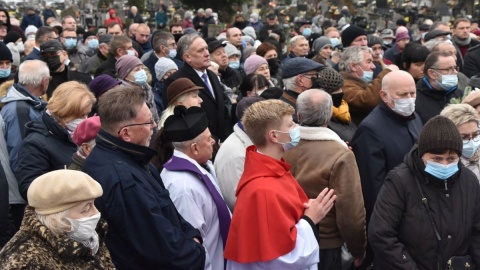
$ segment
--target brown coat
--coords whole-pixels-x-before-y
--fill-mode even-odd
[[[301,140],[295,148],[285,153],[284,159],[292,166],[290,170],[309,198],[316,198],[325,187],[333,188],[337,197],[335,205],[318,225],[320,233],[320,249],[332,249],[341,247],[345,241],[351,254],[356,258],[362,257],[365,251],[366,243],[365,219],[366,217],[359,173],[353,152],[347,148],[346,144],[331,129],[320,127],[300,127],[301,135]]]
[[[57,269],[61,270],[82,269],[115,269],[111,259],[110,254],[105,245],[104,241],[107,230],[107,225],[105,221],[101,220],[97,226],[97,231],[99,238],[100,246],[97,254],[93,255],[91,249],[78,242],[71,239],[65,235],[56,236],[45,226],[37,218],[32,207],[27,206],[20,230],[15,235],[5,246],[0,252],[0,269],[37,269],[50,270]]]
[[[385,68],[383,71],[379,73],[375,79],[369,84],[360,78],[354,76],[346,72],[340,72],[344,79],[344,86],[342,87],[344,94],[343,99],[348,103],[352,120],[357,126],[358,126],[363,119],[380,103],[381,99],[379,94],[383,77],[391,71]]]

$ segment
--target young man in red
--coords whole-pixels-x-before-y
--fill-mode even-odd
[[[299,142],[300,136],[298,127],[293,121],[292,115],[294,111],[293,107],[279,100],[268,100],[255,103],[248,108],[242,120],[245,131],[252,141],[254,145],[247,148],[244,172],[240,180],[236,191],[237,201],[235,206],[224,255],[227,260],[227,270],[246,269],[316,269],[319,261],[318,231],[316,225],[326,214],[331,208],[336,197],[332,190],[324,189],[316,199],[309,199],[290,172],[290,165],[285,162],[282,157],[285,152],[292,148]]]

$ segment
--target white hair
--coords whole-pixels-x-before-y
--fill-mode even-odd
[[[360,64],[364,59],[364,52],[372,53],[371,49],[365,46],[351,46],[349,47],[343,51],[341,58],[338,64],[339,66],[340,71],[352,72],[350,65],[353,64]]]
[[[297,111],[300,116],[300,124],[302,125],[314,127],[320,127],[328,125],[329,122],[332,116],[332,108],[333,104],[331,96],[323,90],[319,89],[310,89],[303,92],[298,96],[297,101]]]
[[[298,76],[294,76],[289,78],[283,79],[283,82],[285,89],[290,90],[292,90],[296,88],[296,77]]]
[[[36,87],[40,86],[43,79],[50,76],[50,72],[48,67],[44,61],[38,60],[28,60],[20,64],[18,73],[19,83],[23,85],[31,85]]]
[[[55,213],[53,214],[43,215],[36,213],[35,214],[39,221],[51,231],[54,235],[58,236],[70,231],[71,230],[71,226],[70,222],[66,219],[68,217],[70,209],[68,209],[61,212]]]

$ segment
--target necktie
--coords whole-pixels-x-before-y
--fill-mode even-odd
[[[207,77],[207,73],[203,73],[201,76],[205,84],[208,88],[213,97],[214,99],[215,97],[215,95],[211,86],[209,82]]]

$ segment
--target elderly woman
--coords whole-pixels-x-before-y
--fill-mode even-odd
[[[436,116],[426,123],[420,135],[418,143],[405,158],[404,162],[389,172],[379,193],[369,225],[368,236],[372,248],[375,253],[375,269],[423,269],[427,270],[447,269],[447,262],[454,256],[461,256],[457,259],[468,261],[464,256],[468,255],[472,258],[468,263],[477,269],[480,264],[480,212],[477,207],[480,203],[480,186],[474,173],[459,163],[463,148],[462,138],[454,123],[444,116]]]
[[[247,58],[244,64],[244,68],[245,72],[246,75],[255,74],[263,75],[269,82],[269,86],[273,86],[272,87],[276,85],[276,80],[272,78],[270,74],[269,65],[266,59],[258,55],[251,55],[251,56]]]
[[[170,140],[165,137],[163,130],[163,126],[167,118],[173,114],[175,106],[182,105],[188,108],[194,106],[199,107],[203,101],[199,95],[199,91],[204,88],[197,86],[190,80],[186,78],[180,78],[169,85],[166,92],[166,97],[168,101],[168,106],[162,113],[159,125],[158,124],[159,130],[155,136],[153,143],[152,148],[158,151],[158,154],[153,157],[151,161],[161,172],[163,168],[163,164],[169,160],[172,157],[174,148]]]
[[[471,106],[467,104],[451,104],[441,111],[441,116],[442,115],[450,119],[456,126],[462,137],[463,143],[463,148],[462,155],[460,159],[463,165],[472,171],[480,181],[480,159],[478,151],[478,146],[480,145],[479,122],[480,120],[478,112]]]
[[[68,170],[56,170],[40,176],[33,181],[28,192],[29,205],[26,209],[20,230],[15,235],[0,252],[0,264],[3,269],[115,269],[108,251],[104,243],[107,227],[106,221],[100,219],[100,214],[94,204],[94,199],[100,197],[103,192],[100,184],[83,172]]]
[[[46,112],[34,121],[27,123],[26,128],[26,136],[20,147],[18,158],[18,177],[20,192],[23,198],[27,200],[27,191],[30,185],[35,178],[47,172],[68,167],[72,163],[71,158],[73,154],[77,150],[77,146],[72,140],[71,135],[81,121],[85,119],[90,112],[95,101],[95,97],[88,89],[86,85],[75,81],[70,81],[61,84],[56,88],[48,103]]]
[[[134,56],[126,55],[122,55],[117,61],[115,65],[117,75],[119,80],[121,80],[123,85],[134,87],[144,91],[145,93],[145,101],[149,108],[154,118],[155,122],[158,122],[159,118],[159,114],[155,104],[153,91],[148,83],[148,77],[143,65],[140,59]]]

